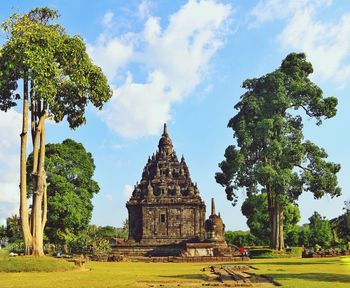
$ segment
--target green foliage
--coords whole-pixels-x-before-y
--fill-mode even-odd
[[[3,225],[1,225],[0,228],[0,247],[1,249],[1,245],[8,241],[7,232],[6,227]]]
[[[16,239],[14,242],[10,242],[9,245],[7,245],[5,249],[10,252],[16,253],[19,254],[23,254],[24,252],[24,243],[22,239]]]
[[[65,139],[61,144],[46,144],[46,157],[45,161],[47,172],[47,181],[49,185],[47,189],[48,197],[48,214],[45,232],[49,242],[64,245],[72,241],[79,233],[87,228],[91,218],[93,209],[92,200],[93,196],[99,192],[99,187],[96,181],[92,179],[95,168],[94,162],[91,153],[87,152],[82,144],[69,139]],[[27,163],[28,167],[32,166],[33,158],[33,154],[30,154]],[[32,183],[30,174],[28,174],[28,186]]]
[[[20,218],[16,215],[14,215],[12,216],[7,218],[6,221],[6,235],[10,243],[22,241],[23,237],[22,234],[22,230],[20,222]]]
[[[318,212],[314,212],[314,213],[309,219],[310,236],[309,245],[312,246],[320,245],[321,247],[330,246],[332,243],[332,234],[329,221],[324,217],[321,216]]]
[[[291,257],[296,257],[300,258],[302,257],[302,253],[304,248],[302,247],[290,247],[286,249],[286,253]]]
[[[253,248],[249,250],[249,254],[251,258],[290,258],[294,257],[301,258],[302,256],[303,247],[289,247],[288,249],[287,247],[285,252],[280,252],[273,249],[265,248]]]
[[[242,87],[249,90],[241,96],[241,100],[234,107],[240,111],[229,121],[228,126],[233,129],[238,147],[230,145],[225,152],[225,160],[219,164],[222,172],[216,174],[216,179],[218,183],[225,187],[228,200],[233,201],[237,198],[235,191],[238,187],[246,187],[249,194],[260,190],[264,193],[266,185],[272,185],[274,193],[281,196],[280,202],[284,200],[284,195],[292,201],[296,200],[303,191],[311,191],[317,199],[327,193],[333,197],[340,195],[340,189],[337,185],[336,173],[340,170],[340,165],[330,162],[326,162],[327,155],[325,151],[309,141],[303,142],[302,123],[302,116],[291,113],[291,109],[302,110],[310,117],[316,118],[318,125],[322,123],[322,118],[328,119],[336,114],[337,99],[333,97],[323,98],[322,90],[307,77],[313,72],[311,64],[307,62],[304,54],[291,53],[283,61],[281,67],[273,72],[259,78],[245,80]]]
[[[22,97],[17,93],[17,80],[26,78],[31,81],[31,97],[33,101],[45,103],[43,109],[58,123],[66,116],[71,128],[75,128],[86,122],[84,112],[89,102],[101,109],[103,104],[111,97],[112,93],[100,68],[92,64],[86,50],[85,44],[80,36],[68,36],[60,25],[51,22],[58,17],[57,11],[46,8],[37,8],[24,15],[14,14],[6,21],[2,23],[2,27],[9,39],[0,49],[0,110],[6,111],[16,105],[16,101]]]
[[[111,226],[98,226],[97,229],[96,234],[99,235],[97,236],[106,240],[110,240],[112,238],[118,238],[127,239],[128,235],[128,233],[124,227],[122,228],[118,228]]]
[[[334,219],[330,220],[331,229],[333,230],[333,234],[336,236],[338,241],[344,244],[348,243],[350,240],[350,209],[345,208],[345,213]]]
[[[80,232],[77,236],[73,237],[69,243],[70,249],[72,253],[95,254],[95,255],[108,254],[111,250],[109,242],[111,238],[119,237],[120,233],[124,230],[121,228],[117,228],[110,226],[103,226],[89,225],[85,230]],[[125,230],[122,235],[125,236]]]
[[[261,241],[261,245],[269,245],[271,240],[271,231],[269,219],[268,202],[267,204],[266,194],[251,194],[243,203],[241,209],[243,215],[247,217],[247,224],[252,234]],[[300,212],[299,207],[291,203],[287,203],[284,210],[284,214],[285,234],[290,237],[295,229],[296,225],[300,220]],[[294,245],[298,245],[298,241],[293,242],[288,240],[287,245],[293,246]]]
[[[308,78],[313,71],[312,65],[307,61],[304,53],[291,53],[283,60],[281,65],[278,69],[259,78],[245,80],[242,86],[246,91],[235,106],[238,112],[228,123],[228,127],[232,128],[237,145],[231,145],[226,148],[224,156],[225,160],[219,164],[221,171],[215,174],[216,181],[225,188],[227,199],[235,205],[237,201],[237,194],[238,188],[245,188],[248,196],[259,193],[264,193],[268,194],[271,227],[277,227],[280,231],[280,225],[272,225],[276,217],[280,217],[279,221],[283,226],[283,218],[279,212],[284,211],[287,204],[296,201],[304,191],[312,192],[315,198],[320,198],[326,194],[335,197],[341,195],[341,190],[338,186],[336,174],[340,171],[340,165],[325,161],[328,155],[324,150],[308,140],[304,141],[303,130],[303,115],[316,119],[316,124],[320,125],[323,119],[332,118],[336,113],[337,99],[333,97],[324,98],[322,90]],[[273,241],[277,245],[279,233],[273,233]]]
[[[226,231],[225,234],[225,239],[228,244],[234,245],[240,247],[241,245],[246,246],[262,245],[263,244],[260,239],[255,237],[253,234],[248,231]]]
[[[267,248],[253,248],[249,250],[249,256],[254,259],[257,258],[283,258],[284,255],[285,257],[285,253],[281,253],[273,249]]]

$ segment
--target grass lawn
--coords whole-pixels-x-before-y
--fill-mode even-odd
[[[249,263],[260,270],[255,270],[254,273],[268,275],[284,287],[320,288],[337,287],[350,287],[350,261],[347,265],[346,261],[340,261],[340,258],[331,258],[297,259],[265,259],[253,260]]]
[[[29,256],[21,257],[9,257],[7,251],[3,250],[0,253],[0,272],[32,272],[37,271],[41,272],[62,271],[75,270],[74,264],[62,259],[57,259],[50,257],[33,257]],[[0,282],[1,284],[1,277]]]
[[[13,287],[109,287],[152,287],[178,287],[178,283],[182,287],[194,286],[201,287],[202,281],[206,276],[201,272],[201,268],[208,266],[210,263],[143,263],[131,262],[109,263],[89,262],[85,264],[85,268],[92,269],[89,271],[81,271],[77,270],[62,272],[32,272],[6,273],[0,272],[0,288]],[[272,277],[284,287],[301,287],[303,288],[314,287],[320,288],[325,287],[350,287],[350,264],[341,263],[339,258],[329,258],[327,259],[266,259],[252,260],[246,263],[259,269],[257,270],[250,270],[254,273],[268,275]]]

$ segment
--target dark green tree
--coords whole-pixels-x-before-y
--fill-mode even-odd
[[[314,213],[309,219],[310,239],[309,241],[311,246],[315,246],[316,244],[322,246],[330,246],[332,241],[332,234],[329,221],[324,217],[321,216],[318,212],[314,212]]]
[[[244,216],[247,217],[247,224],[249,228],[251,233],[257,238],[261,240],[262,244],[269,245],[271,244],[271,230],[269,218],[268,204],[267,201],[266,194],[253,194],[244,201],[242,205],[241,210]],[[299,208],[295,205],[291,203],[287,203],[284,210],[284,223],[285,227],[284,231],[286,235],[293,233],[295,230],[296,225],[300,219],[300,212]],[[290,240],[288,245],[291,245]]]
[[[339,239],[343,244],[348,244],[349,241],[350,243],[350,207],[346,206],[344,209],[345,213],[334,219],[330,220],[331,227],[333,231],[333,232]]]
[[[112,92],[100,68],[94,65],[86,52],[85,44],[80,36],[69,36],[60,25],[51,22],[59,16],[57,11],[46,8],[36,8],[23,15],[14,14],[0,26],[7,35],[8,40],[0,49],[0,110],[6,111],[15,106],[18,100],[22,105],[23,120],[21,137],[20,168],[20,216],[25,246],[25,254],[43,255],[43,232],[47,218],[47,191],[45,161],[45,121],[50,118],[57,122],[67,119],[69,126],[73,129],[85,123],[85,109],[90,102],[101,110],[104,102],[110,99]],[[33,164],[31,171],[33,184],[31,220],[29,220],[29,213],[27,199],[27,167],[26,163],[27,155],[28,121],[30,121],[30,127],[33,149]],[[17,89],[20,80],[23,84],[23,93],[19,94]]]
[[[93,196],[99,192],[99,187],[96,181],[92,179],[95,168],[94,162],[91,153],[87,152],[82,144],[70,139],[66,139],[60,144],[46,144],[46,153],[45,164],[47,172],[47,178],[48,186],[47,190],[48,198],[48,215],[45,233],[50,243],[60,244],[67,252],[68,243],[82,231],[87,228],[91,219],[93,207],[92,200]],[[28,167],[31,167],[33,162],[33,154],[30,154],[27,163]],[[29,187],[33,183],[30,175],[28,175],[28,181]]]
[[[338,186],[336,173],[340,170],[340,165],[326,161],[327,155],[326,151],[310,141],[305,141],[303,135],[303,120],[301,112],[308,117],[317,119],[317,126],[321,124],[323,118],[328,119],[336,115],[337,98],[332,97],[324,98],[322,90],[308,78],[313,71],[312,65],[306,61],[305,54],[290,53],[282,62],[281,66],[276,70],[259,78],[250,79],[243,81],[243,88],[247,90],[241,97],[235,108],[239,112],[228,122],[228,127],[232,128],[237,144],[228,146],[225,152],[225,160],[220,163],[221,172],[216,174],[216,181],[224,187],[228,199],[235,204],[237,200],[236,190],[241,187],[246,189],[248,197],[253,194],[260,193],[266,194],[268,205],[271,234],[271,248],[284,251],[284,211],[287,204],[297,200],[304,190],[313,193],[316,199],[328,194],[332,197],[341,195],[341,190]]]
[[[23,238],[22,233],[20,220],[17,214],[12,216],[7,218],[6,221],[6,235],[8,238],[9,242],[14,242],[19,241]]]
[[[226,231],[225,234],[225,239],[228,244],[235,245],[239,247],[243,245],[244,246],[248,246],[261,245],[263,244],[260,239],[255,237],[251,232],[247,231]]]

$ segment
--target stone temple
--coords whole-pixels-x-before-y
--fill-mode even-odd
[[[129,228],[129,240],[145,244],[169,244],[178,243],[187,240],[205,240],[205,219],[206,207],[199,194],[199,191],[196,184],[192,182],[184,157],[179,161],[177,156],[173,148],[172,142],[168,134],[166,125],[164,125],[164,131],[158,145],[158,151],[149,158],[146,165],[143,170],[141,182],[136,184],[132,196],[126,205],[128,210]]]
[[[174,149],[165,124],[156,152],[148,160],[143,170],[141,180],[136,183],[132,195],[126,205],[128,211],[129,233],[128,239],[124,244],[112,245],[113,253],[127,255],[152,256],[232,256],[232,249],[228,247],[224,239],[224,232],[225,226],[220,216],[216,214],[214,199],[212,199],[211,215],[206,221],[206,205],[200,196],[197,184],[192,181],[187,165],[183,156],[179,161]]]

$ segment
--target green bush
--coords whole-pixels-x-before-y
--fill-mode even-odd
[[[249,256],[252,258],[276,258],[280,257],[280,254],[282,253],[278,253],[278,251],[268,248],[253,248],[249,250]]]
[[[23,254],[24,252],[24,244],[23,240],[16,240],[15,242],[11,243],[7,246],[6,247],[5,249],[10,252],[13,252],[19,254]]]
[[[282,252],[278,251],[268,248],[254,248],[250,249],[249,254],[250,258],[286,258],[297,257],[301,258],[303,249],[302,247],[289,247],[291,248],[287,248],[285,252],[283,250]]]
[[[303,247],[290,247],[286,249],[287,255],[289,255],[289,257],[296,257],[300,258],[302,257]]]
[[[226,232],[225,233],[225,239],[228,244],[239,246],[243,245],[246,246],[251,246],[260,245],[261,243],[260,244],[261,241],[248,231],[228,231]]]

